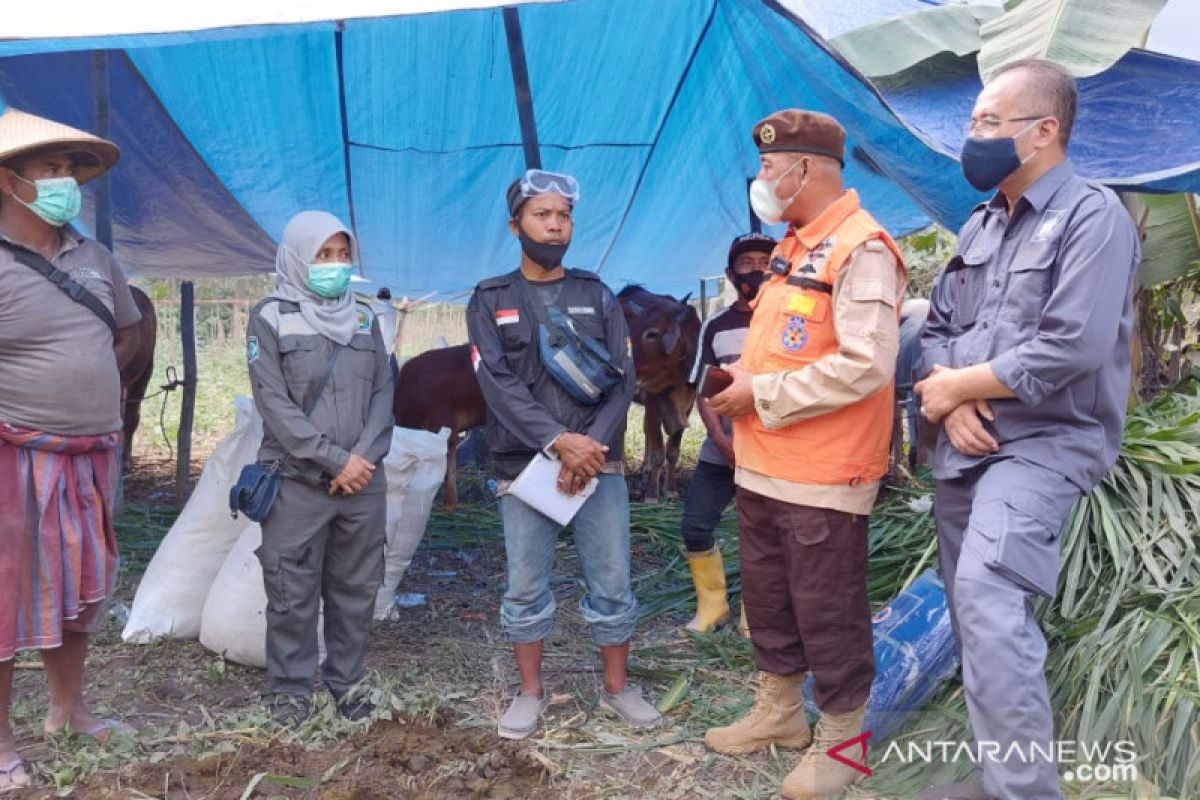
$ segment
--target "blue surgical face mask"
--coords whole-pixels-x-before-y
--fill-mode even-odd
[[[31,203],[26,203],[14,194],[15,198],[48,224],[60,227],[75,219],[80,213],[82,205],[82,196],[80,188],[74,177],[43,178],[32,182],[22,178],[20,179],[36,187],[38,197]]]
[[[981,191],[991,191],[1036,154],[1036,151],[1023,160],[1019,158],[1016,148],[1016,139],[1036,126],[1040,120],[1036,120],[1012,137],[989,138],[969,137],[964,143],[961,154],[961,164],[965,177],[972,186]]]
[[[335,299],[341,296],[346,292],[349,285],[352,269],[352,265],[347,263],[315,263],[308,266],[307,287],[319,296],[330,299]]]

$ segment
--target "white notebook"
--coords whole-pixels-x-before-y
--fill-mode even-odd
[[[562,525],[569,523],[589,496],[593,493],[598,485],[598,478],[592,478],[578,494],[568,495],[558,489],[557,480],[561,467],[561,462],[549,459],[539,452],[511,484],[508,491],[533,508]]]

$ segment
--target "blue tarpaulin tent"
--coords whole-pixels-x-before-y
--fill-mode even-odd
[[[424,14],[148,33],[142,30],[97,38],[18,38],[0,42],[0,99],[14,106],[93,131],[102,119],[124,156],[111,178],[113,241],[119,259],[137,276],[243,274],[272,268],[274,241],[293,212],[322,207],[352,222],[360,238],[365,275],[409,295],[465,293],[481,278],[515,265],[517,247],[506,227],[503,188],[525,168],[533,138],[544,167],[578,174],[583,192],[568,264],[598,270],[613,286],[632,281],[678,293],[694,289],[697,277],[720,273],[729,239],[751,227],[745,187],[758,166],[748,129],[761,116],[785,105],[816,108],[837,116],[849,131],[847,182],[859,190],[867,207],[896,235],[918,229],[933,219],[955,227],[980,198],[962,179],[954,154],[978,79],[960,74],[927,86],[894,87],[884,96],[866,82],[803,21],[772,0],[576,0]],[[1114,89],[1092,119],[1109,140],[1081,170],[1126,186],[1196,189],[1197,139],[1191,129],[1175,148],[1144,148],[1146,123],[1173,122],[1196,108],[1200,65],[1136,52],[1121,63],[1160,89],[1117,102],[1128,87]],[[876,17],[927,5],[923,0],[860,0],[844,4]],[[1123,139],[1131,119],[1142,125],[1140,138]]]

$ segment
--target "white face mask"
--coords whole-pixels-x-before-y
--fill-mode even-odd
[[[807,180],[786,202],[778,197],[776,190],[783,179],[802,162],[797,160],[777,178],[770,180],[755,179],[751,184],[749,191],[749,199],[754,213],[764,222],[768,224],[775,224],[781,221],[784,213],[792,204],[807,184]]]

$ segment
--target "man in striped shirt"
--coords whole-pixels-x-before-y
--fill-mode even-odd
[[[697,399],[697,407],[708,433],[687,491],[681,523],[681,532],[697,595],[697,612],[686,629],[709,632],[729,618],[725,576],[720,551],[715,542],[714,530],[724,510],[734,495],[732,423],[713,412],[706,398]],[[697,385],[705,366],[731,364],[739,359],[751,315],[751,302],[756,296],[776,243],[771,237],[758,233],[749,233],[735,238],[729,250],[726,275],[737,291],[736,301],[704,321],[695,360],[688,382]]]

